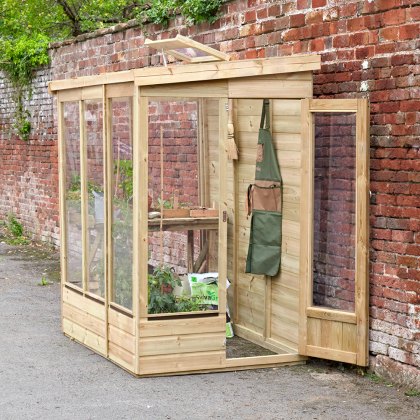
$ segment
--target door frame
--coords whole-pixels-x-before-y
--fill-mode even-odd
[[[300,297],[299,344],[299,354],[350,363],[364,366],[368,366],[369,274],[369,140],[369,105],[367,99],[303,99],[302,104],[302,194],[300,212],[301,216]],[[355,311],[351,312],[314,306],[312,301],[313,261],[314,171],[314,113],[341,113],[343,112],[356,114],[356,126],[355,201]],[[327,344],[320,339],[319,335],[333,337]],[[310,337],[319,338],[313,341]]]

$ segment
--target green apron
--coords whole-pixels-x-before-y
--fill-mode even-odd
[[[282,222],[282,181],[279,167],[270,132],[269,101],[264,99],[258,139],[255,183],[249,186],[247,199],[248,215],[252,213],[250,231],[250,238],[245,273],[260,274],[274,276],[279,272],[281,256]]]

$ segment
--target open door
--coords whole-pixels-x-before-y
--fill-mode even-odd
[[[299,354],[345,362],[364,366],[368,365],[368,274],[369,158],[369,110],[367,99],[304,99],[302,103],[302,160],[301,243],[300,268],[301,285],[300,292]]]

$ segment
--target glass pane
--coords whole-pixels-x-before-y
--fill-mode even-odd
[[[149,101],[149,175],[148,182],[150,207],[149,218],[149,297],[149,314],[204,311],[218,309],[218,263],[217,258],[218,244],[217,240],[218,218],[217,204],[218,166],[218,100],[179,99],[162,98]],[[206,121],[200,121],[200,115],[206,115]],[[206,108],[208,112],[201,112],[200,107]],[[210,177],[211,167],[215,171]],[[215,141],[215,147],[208,146]],[[202,162],[202,170],[199,164],[200,158]]]
[[[313,305],[348,311],[354,311],[355,260],[355,174],[356,152],[355,143],[356,121],[356,115],[348,113],[316,113],[314,115],[315,127],[314,197],[313,303]]]
[[[105,296],[105,245],[104,216],[105,212],[104,199],[104,157],[103,134],[103,104],[101,100],[89,100],[84,102],[84,119],[86,140],[87,162],[88,217],[88,242],[87,247],[88,253],[87,257],[88,269],[88,291],[103,297]]]
[[[113,176],[111,193],[113,205],[112,240],[113,244],[112,275],[112,301],[128,309],[132,309],[132,284],[133,262],[133,155],[132,132],[132,98],[113,98],[111,102],[112,139]]]
[[[79,102],[67,102],[63,104],[64,136],[66,163],[65,173],[66,191],[66,224],[65,228],[66,234],[67,258],[66,277],[67,281],[82,288],[83,286],[82,241],[81,192],[80,161],[80,137],[79,114]]]

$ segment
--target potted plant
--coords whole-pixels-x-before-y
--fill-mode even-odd
[[[164,265],[159,265],[153,271],[153,273],[148,275],[148,306],[150,314],[165,313],[171,313],[179,311],[175,295],[172,292],[176,286],[181,286],[181,281],[174,271],[174,268]]]

